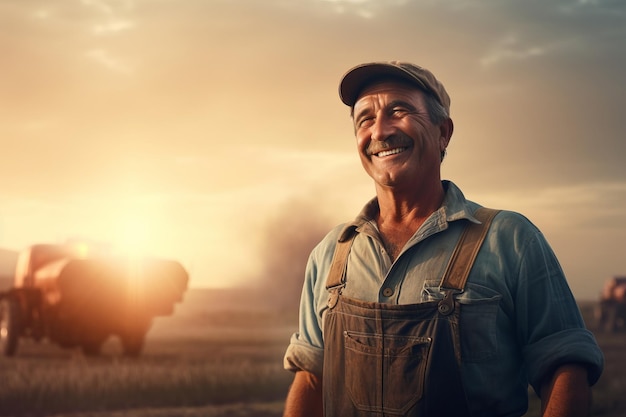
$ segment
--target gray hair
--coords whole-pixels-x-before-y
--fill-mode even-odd
[[[436,98],[436,97],[428,92],[424,92],[425,102],[430,121],[435,125],[439,125],[449,119],[450,117],[447,110]]]
[[[441,124],[450,118],[447,110],[435,97],[435,96],[425,91],[424,95],[425,99],[425,103],[429,117],[430,121],[435,125],[439,125]],[[441,151],[440,159],[442,163],[447,153],[445,149]]]

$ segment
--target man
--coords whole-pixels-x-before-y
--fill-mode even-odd
[[[333,229],[315,249],[309,259],[301,301],[299,331],[293,335],[285,356],[285,367],[296,374],[286,402],[285,416],[521,416],[527,411],[529,383],[541,398],[544,416],[584,416],[590,413],[590,388],[602,373],[603,357],[592,334],[586,328],[558,261],[540,231],[522,215],[507,211],[489,211],[486,217],[479,205],[467,200],[453,182],[440,180],[440,167],[454,129],[449,115],[450,99],[443,85],[426,69],[404,62],[382,62],[360,65],[345,73],[340,85],[340,98],[350,107],[359,155],[364,169],[374,181],[376,196],[353,222]],[[461,248],[470,229],[487,235],[475,241],[477,253],[455,285],[450,285],[453,260],[473,251]]]

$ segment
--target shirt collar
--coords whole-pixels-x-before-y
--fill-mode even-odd
[[[481,223],[473,214],[476,208],[474,204],[467,200],[461,190],[451,181],[444,180],[442,183],[446,192],[442,206],[444,210],[446,222],[450,222],[462,219],[467,219],[475,223]]]
[[[461,190],[451,181],[443,180],[442,182],[445,192],[444,200],[440,209],[436,211],[433,215],[442,216],[441,223],[450,222],[462,219],[467,219],[474,223],[480,223],[473,215],[474,210],[471,203],[465,197]],[[339,240],[342,241],[346,239],[355,231],[361,232],[371,224],[375,224],[375,220],[380,210],[377,198],[373,197],[363,208],[357,217],[351,222],[347,224],[342,231]]]

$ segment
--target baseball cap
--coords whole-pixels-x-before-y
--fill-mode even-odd
[[[369,84],[373,82],[391,78],[399,78],[410,82],[417,85],[433,95],[446,109],[449,113],[450,103],[450,98],[444,87],[429,70],[411,63],[398,61],[388,61],[384,62],[375,62],[358,65],[349,70],[342,78],[339,88],[339,94],[343,103],[352,107],[355,103],[361,91]]]

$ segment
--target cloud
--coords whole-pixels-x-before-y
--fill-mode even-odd
[[[559,5],[559,10],[568,13],[597,13],[611,15],[614,17],[621,16],[625,14],[623,2],[619,1],[603,0],[579,0],[575,1],[571,1],[566,4]]]
[[[112,20],[108,22],[100,24],[95,24],[92,29],[94,34],[101,35],[114,34],[125,30],[130,29],[134,26],[134,22],[127,20]]]
[[[521,61],[544,55],[551,49],[547,46],[529,45],[523,45],[519,38],[514,35],[507,35],[499,40],[491,49],[487,54],[480,59],[480,63],[483,68],[488,68],[498,64],[504,61]]]
[[[34,11],[33,15],[36,19],[45,20],[49,18],[52,14],[49,9],[43,8],[39,8]]]
[[[330,4],[333,8],[333,12],[340,14],[347,14],[351,13],[365,19],[374,19],[380,11],[388,7],[394,7],[406,5],[407,0],[378,0],[380,1],[372,0],[319,0],[323,3]]]
[[[489,192],[482,194],[474,193],[477,200],[483,204],[495,207],[503,207],[526,213],[539,219],[551,228],[565,227],[570,228],[587,229],[608,228],[613,229],[626,227],[626,214],[623,209],[626,204],[626,182],[590,182],[569,184],[557,187],[548,187],[541,189],[537,189],[532,193],[517,191],[505,191],[499,190],[494,194]]]
[[[82,4],[88,7],[92,8],[102,14],[108,15],[112,16],[116,14],[118,10],[130,10],[134,8],[135,1],[131,0],[81,0]]]
[[[626,28],[623,23],[626,12],[626,3],[602,0],[557,0],[556,2],[546,3],[522,2],[503,7],[493,4],[493,10],[485,9],[491,22],[499,20],[508,22],[509,32],[499,36],[488,48],[479,60],[481,68],[489,68],[511,62],[516,63],[541,58],[548,58],[555,62],[561,59],[569,60],[593,56],[609,48],[623,48]],[[486,21],[490,26],[494,29],[490,22]]]
[[[107,50],[101,49],[93,49],[86,52],[85,55],[89,58],[105,67],[106,68],[116,73],[123,74],[130,74],[134,72],[133,68],[119,59],[111,55]]]
[[[512,62],[526,61],[550,55],[579,47],[585,43],[585,36],[578,36],[568,35],[564,38],[554,38],[550,35],[544,35],[538,41],[525,40],[521,36],[513,34],[508,34],[501,37],[479,60],[481,67],[486,68],[490,68],[503,63]]]
[[[127,16],[123,16],[134,9],[134,2],[130,1],[84,0],[81,2],[88,8],[96,13],[98,17],[97,22],[91,25],[91,31],[96,35],[112,35],[133,28],[136,23]]]
[[[109,3],[107,1],[103,0],[82,0],[81,2],[88,7],[91,7],[103,14],[112,15],[113,13],[113,9]]]

